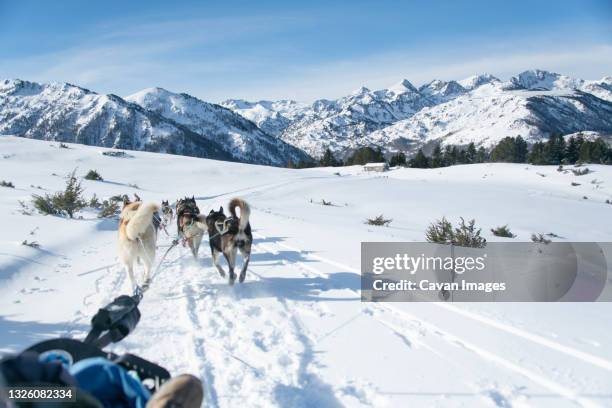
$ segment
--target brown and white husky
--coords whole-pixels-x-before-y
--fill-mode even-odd
[[[141,260],[144,264],[144,283],[150,278],[151,269],[154,263],[156,250],[157,233],[156,222],[157,213],[160,208],[158,204],[151,202],[144,203],[140,201],[136,201],[125,205],[121,213],[118,235],[118,245],[119,259],[126,269],[134,289],[138,286],[134,274],[133,269],[134,261]]]

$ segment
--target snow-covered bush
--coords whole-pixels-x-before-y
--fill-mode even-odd
[[[120,208],[116,200],[104,200],[101,205],[100,210],[98,214],[98,218],[108,218],[116,216],[120,212]]]
[[[83,177],[87,180],[99,181],[103,181],[103,179],[99,173],[95,170],[91,169],[93,170],[89,170],[89,172]]]
[[[490,229],[494,236],[509,238],[514,238],[517,236],[511,232],[507,225],[506,225],[495,228]]]
[[[587,168],[579,169],[573,169],[571,170],[574,175],[576,176],[580,176],[585,175],[590,173],[590,171],[588,167]]]
[[[480,236],[481,229],[476,229],[474,219],[470,220],[466,225],[464,218],[460,218],[461,221],[457,227],[453,229],[452,224],[444,217],[430,224],[426,231],[426,240],[433,243],[450,244],[466,247],[483,248],[486,244],[486,239]]]
[[[32,202],[35,208],[44,214],[59,215],[68,215],[71,219],[76,212],[87,206],[87,204],[83,197],[83,189],[80,182],[75,175],[75,170],[68,177],[65,190],[51,195],[47,194],[43,196],[37,195],[32,195]]]
[[[366,220],[366,224],[370,225],[381,226],[385,226],[391,223],[393,219],[385,219],[383,215],[382,214],[378,216],[373,218],[370,218]]]
[[[534,243],[539,243],[548,244],[552,242],[552,240],[548,239],[543,236],[543,234],[534,234],[536,233],[532,234],[531,239]]]
[[[481,229],[476,229],[475,224],[475,220],[473,219],[466,224],[462,217],[459,227],[455,228],[455,240],[454,244],[458,246],[480,248],[486,247],[486,239],[480,237]]]
[[[101,208],[102,204],[99,200],[96,194],[94,192],[94,194],[90,199],[88,205],[88,206],[92,208],[97,209]]]
[[[1,181],[0,182],[0,186],[4,187],[13,188],[14,188],[14,186],[12,182],[8,182],[3,180]]]

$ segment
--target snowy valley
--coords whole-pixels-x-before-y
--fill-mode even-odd
[[[74,219],[40,214],[31,207],[31,196],[63,190],[66,175],[75,170],[79,178],[94,168],[105,180],[82,180],[86,195],[106,199],[115,195],[136,193],[146,201],[171,200],[193,194],[203,213],[227,204],[236,195],[251,203],[255,245],[245,284],[231,286],[214,271],[206,239],[196,261],[183,246],[171,251],[141,304],[142,318],[137,330],[113,349],[138,354],[167,368],[173,374],[192,373],[204,381],[206,407],[397,407],[401,406],[480,407],[612,407],[612,315],[606,303],[464,303],[409,303],[401,304],[361,303],[359,293],[360,243],[368,241],[423,241],[425,228],[437,218],[474,218],[488,241],[505,240],[490,234],[490,229],[507,223],[520,241],[529,241],[531,233],[554,234],[559,241],[611,241],[612,166],[588,165],[589,174],[557,171],[557,167],[516,164],[477,164],[434,169],[393,169],[386,173],[365,174],[360,166],[297,170],[137,151],[116,157],[103,154],[111,149],[69,143],[62,149],[57,142],[10,136],[0,136],[0,179],[14,185],[0,188],[0,340],[0,352],[18,351],[39,340],[60,336],[83,338],[95,311],[119,294],[130,293],[129,279],[118,263],[116,245],[117,218],[97,218],[98,211],[87,207]],[[192,137],[199,123],[161,118],[171,114],[152,105],[145,110],[133,104],[71,88],[61,93],[80,109],[91,111],[101,103],[117,106],[114,124],[122,117],[137,121],[151,138]],[[542,103],[567,104],[592,103],[592,97],[577,93],[572,96],[542,96]],[[210,108],[183,96],[170,95],[174,107],[200,111]],[[528,112],[532,97],[506,96],[518,112]],[[381,214],[393,220],[387,227],[365,225],[364,220]],[[167,249],[176,232],[174,225],[158,239],[159,251]],[[113,141],[78,139],[83,143],[113,146]],[[254,143],[265,139],[256,129],[248,128]],[[19,91],[35,97],[41,90],[27,87]],[[389,111],[378,116],[382,121],[398,117]],[[22,118],[1,121],[17,127]],[[127,98],[142,104],[146,95]],[[377,137],[392,137],[388,131],[380,131]],[[443,110],[450,116],[457,112],[449,107]],[[488,83],[470,92],[483,92]],[[600,99],[593,102],[608,108]]]

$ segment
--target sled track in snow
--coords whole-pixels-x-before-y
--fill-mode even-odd
[[[576,392],[565,386],[512,362],[505,358],[461,338],[430,323],[425,320],[384,303],[377,303],[370,305],[376,309],[386,311],[391,313],[408,323],[418,322],[420,326],[450,342],[471,351],[483,359],[522,376],[558,395],[585,407],[598,407],[598,404],[581,396]],[[550,349],[571,355],[582,360],[600,367],[602,362],[597,357],[583,359],[583,354],[589,355],[553,342],[538,341],[538,336],[529,337],[527,332],[503,330],[534,342],[548,348],[549,343],[557,344],[557,347],[549,347]],[[281,243],[274,243],[279,247],[300,253],[305,257],[358,274],[355,269],[341,263],[319,256],[311,254],[298,248]],[[328,278],[327,274],[315,268],[300,261],[293,261],[302,269],[308,271],[319,277]],[[376,316],[370,315],[375,319],[394,331],[409,344],[409,336],[402,331]],[[502,324],[494,325],[482,318],[481,323],[490,325],[498,329],[507,326]],[[258,238],[267,239],[263,235],[257,234]],[[353,292],[360,296],[357,290]],[[601,368],[606,368],[606,364]]]
[[[489,318],[473,312],[468,311],[447,303],[435,302],[431,302],[432,305],[436,306],[491,327],[505,332],[550,349],[580,360],[587,363],[612,372],[612,361],[582,351],[562,344],[544,337]],[[339,262],[323,257],[309,253],[301,249],[279,242],[276,244],[286,249],[300,253],[304,256],[353,273],[360,275],[360,271]],[[387,308],[399,311],[400,310],[388,305]],[[302,265],[309,269],[314,270],[310,265]],[[317,271],[323,278],[327,275]],[[259,234],[259,238],[265,239],[265,236]]]

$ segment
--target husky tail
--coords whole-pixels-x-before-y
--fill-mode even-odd
[[[160,208],[158,204],[151,202],[147,203],[142,203],[129,217],[129,221],[126,227],[126,234],[129,240],[134,240],[146,232],[147,228],[152,224],[154,215]]]
[[[240,208],[239,230],[244,232],[249,222],[250,212],[250,208],[246,201],[239,198],[232,198],[229,204],[229,209],[231,214],[234,219],[238,218],[236,212],[236,207]]]

